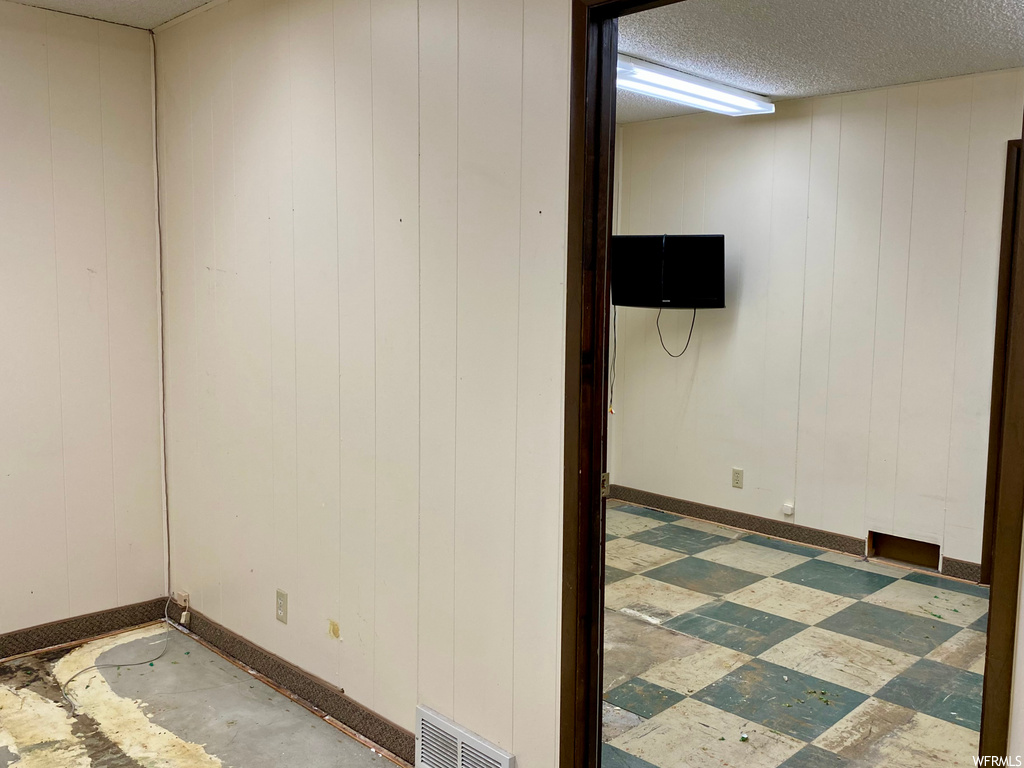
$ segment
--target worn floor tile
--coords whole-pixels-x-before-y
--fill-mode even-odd
[[[674,658],[657,665],[643,673],[644,679],[680,693],[690,694],[705,687],[750,660],[751,656],[715,644],[705,643],[706,647],[684,658]]]
[[[694,557],[690,557],[645,572],[646,577],[662,581],[708,595],[721,596],[738,590],[764,578],[760,575]]]
[[[968,628],[978,632],[987,633],[988,617],[988,612],[987,612],[981,616],[968,627]]]
[[[978,751],[978,734],[973,731],[891,703],[872,698],[816,740],[815,745],[839,754],[857,766],[927,766],[931,768],[960,768],[973,765],[972,758]]]
[[[937,587],[944,590],[958,592],[976,597],[989,599],[989,588],[981,585],[975,584],[933,574],[918,572],[913,572],[905,577],[907,581],[918,583],[931,587]]]
[[[928,654],[926,658],[931,660],[979,674],[984,674],[984,669],[987,639],[987,634],[970,629],[964,629]]]
[[[759,659],[754,659],[695,694],[692,698],[766,726],[803,741],[810,741],[823,733],[869,698],[862,693]]]
[[[609,690],[670,659],[688,657],[710,646],[705,641],[679,634],[641,620],[633,618],[612,610],[606,610],[604,614],[604,652],[603,691]]]
[[[610,565],[606,561],[604,572],[604,582],[606,586],[630,577],[634,575],[632,572],[614,567]]]
[[[809,744],[782,764],[778,768],[845,768],[850,765],[849,761],[833,753],[816,746]]]
[[[810,546],[758,534],[749,534],[744,537],[743,541],[779,551],[802,556],[808,558],[814,558],[822,554],[823,550]]]
[[[745,532],[723,526],[707,521],[694,518],[682,517],[675,524],[681,526],[704,532],[725,537],[731,539],[739,539],[745,536]]]
[[[918,657],[856,638],[815,627],[809,627],[802,632],[780,643],[761,654],[761,659],[867,694],[872,694],[916,662]]]
[[[903,578],[910,572],[908,569],[888,564],[860,558],[852,555],[835,552],[826,552],[817,556],[818,560],[891,577],[897,579]]]
[[[917,656],[925,656],[960,631],[958,627],[932,618],[925,618],[865,602],[858,602],[822,621],[817,626],[872,642]]]
[[[626,538],[621,538],[607,544],[605,550],[605,564],[621,570],[637,573],[680,559],[682,554]]]
[[[671,523],[679,520],[681,516],[666,512],[652,509],[627,503],[620,503],[607,508],[632,514],[662,523]]]
[[[731,543],[727,546],[720,546],[699,553],[695,556],[714,562],[767,576],[771,576],[807,561],[807,557],[765,547],[742,540]]]
[[[605,607],[621,611],[653,623],[660,623],[712,601],[710,596],[685,588],[647,577],[646,575],[635,575],[610,585],[605,589]]]
[[[659,768],[650,763],[634,756],[615,747],[608,743],[602,744],[601,768]]]
[[[788,618],[806,624],[814,624],[855,603],[855,600],[790,582],[783,581],[773,578],[766,578],[728,595],[727,599],[733,602]]]
[[[875,694],[876,698],[891,702],[976,731],[980,729],[983,676],[926,659],[921,659],[907,670],[895,678]]]
[[[613,741],[614,746],[643,759],[660,768],[726,768],[776,766],[804,747],[802,742],[701,702],[688,698]],[[741,734],[747,734],[748,741],[740,741]]]
[[[914,582],[904,578],[887,586],[865,598],[865,602],[898,610],[914,615],[934,618],[941,621],[963,627],[970,625],[988,610],[988,603],[987,599]]]
[[[663,522],[655,520],[614,509],[608,509],[606,517],[606,533],[616,537],[625,537],[646,530],[662,526]]]
[[[695,554],[710,548],[730,543],[731,539],[718,535],[697,530],[683,526],[669,524],[641,531],[630,536],[634,540],[665,549],[685,554]]]
[[[636,677],[610,690],[604,694],[605,701],[645,718],[650,718],[682,700],[686,695],[648,681],[640,677]]]
[[[602,741],[609,742],[631,729],[643,723],[645,719],[634,713],[616,706],[606,701],[602,701]]]
[[[777,574],[776,578],[851,598],[863,598],[896,581],[891,577],[824,561],[820,559],[813,559],[786,571]]]
[[[805,628],[805,625],[782,617],[729,602],[716,602],[704,606],[664,623],[667,628],[706,640],[742,653],[755,656]]]

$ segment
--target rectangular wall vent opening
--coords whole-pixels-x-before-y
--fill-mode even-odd
[[[872,531],[868,531],[867,556],[883,558],[909,565],[935,570],[939,570],[940,549],[939,545]]]
[[[417,706],[416,765],[422,768],[515,768],[514,757],[466,729],[427,707]]]

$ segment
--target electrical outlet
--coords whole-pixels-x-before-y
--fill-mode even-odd
[[[176,590],[171,593],[171,598],[173,602],[183,608],[187,606],[189,602],[189,593],[185,591]]]
[[[288,594],[278,588],[276,595],[276,619],[282,623],[287,624],[288,618]]]
[[[743,476],[744,472],[743,469],[737,468],[732,468],[732,488],[743,489]]]

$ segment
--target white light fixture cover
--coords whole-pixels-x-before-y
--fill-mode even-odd
[[[655,64],[620,54],[617,63],[617,87],[707,111],[733,116],[774,113],[776,107],[765,98],[734,88],[709,81]]]

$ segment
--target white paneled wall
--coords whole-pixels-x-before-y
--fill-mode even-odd
[[[0,1],[0,549],[0,633],[165,595],[165,565],[160,423],[159,314],[151,42],[147,32]]]
[[[781,504],[796,502],[795,522],[862,538],[870,529],[942,544],[944,555],[976,562],[980,559],[996,292],[1006,141],[1019,137],[1024,106],[1024,70],[1010,70],[878,90],[779,103],[775,116],[736,118],[700,115],[619,126],[617,220],[620,233],[726,233],[728,309],[699,311],[690,351],[680,361],[666,357],[657,339],[654,310],[618,309],[618,354],[611,450],[612,482],[767,517],[781,518]],[[690,322],[690,311],[669,311],[661,320],[669,348],[682,348]],[[745,489],[731,489],[731,467],[745,469]]]
[[[156,32],[164,251],[168,478],[173,586],[190,592],[194,606],[241,634],[337,685],[360,702],[409,729],[420,701],[515,752],[524,768],[555,765],[557,724],[568,94],[569,4],[535,0],[494,3],[481,0],[232,0]],[[289,592],[289,625],[274,620],[276,588]],[[329,619],[340,623],[340,640],[328,633]]]

